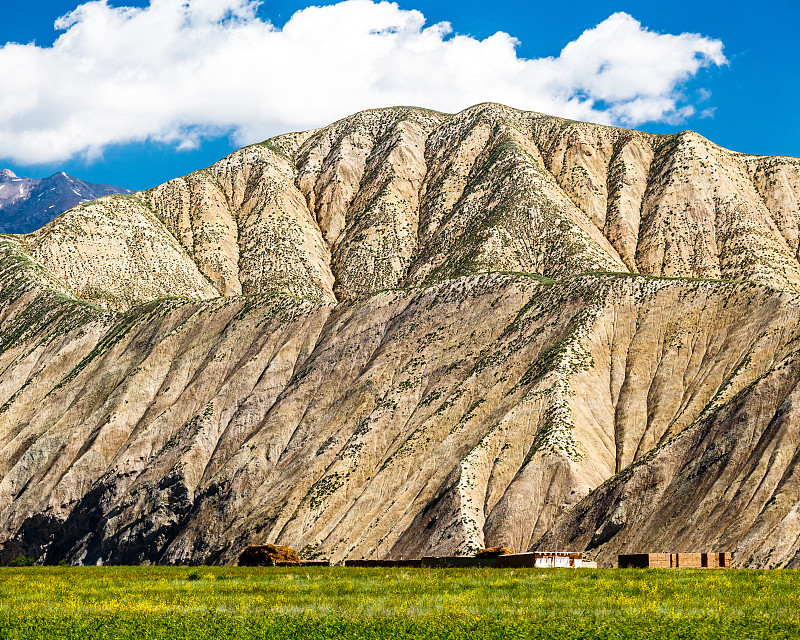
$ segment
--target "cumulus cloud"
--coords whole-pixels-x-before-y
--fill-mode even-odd
[[[406,104],[453,112],[486,100],[567,117],[614,124],[635,125],[650,121],[679,121],[695,112],[680,90],[702,67],[726,64],[721,42],[698,34],[670,35],[650,31],[626,13],[615,13],[565,46],[558,57],[527,59],[517,56],[517,39],[502,31],[482,40],[453,33],[448,22],[427,25],[420,11],[400,9],[396,3],[355,0],[297,11],[281,29],[259,17],[255,0],[152,0],[147,8],[111,7],[104,1],[87,2],[56,21],[55,27],[63,32],[51,47],[11,43],[0,46],[0,65],[6,78],[0,98],[0,155],[24,164],[59,161],[81,154],[91,157],[110,144],[151,139],[191,148],[203,137],[232,133],[238,143],[246,144],[285,131],[320,126],[363,108]]]

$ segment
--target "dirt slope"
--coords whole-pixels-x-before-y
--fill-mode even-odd
[[[0,237],[0,561],[24,552],[44,562],[230,562],[249,544],[274,542],[333,559],[463,553],[501,544],[516,550],[554,546],[586,549],[607,565],[618,551],[733,549],[738,565],[798,564],[800,488],[795,467],[800,439],[792,401],[797,389],[800,165],[796,159],[749,156],[721,149],[694,133],[660,136],[569,121],[494,105],[480,105],[454,115],[407,108],[366,111],[316,131],[287,135],[239,151],[206,169],[131,196],[110,196],[70,210],[33,235]]]

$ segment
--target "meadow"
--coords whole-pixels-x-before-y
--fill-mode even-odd
[[[38,638],[247,639],[299,638],[306,640],[329,638],[495,638],[505,640],[520,638],[800,638],[800,571],[690,570],[385,569],[377,568],[93,567],[0,568],[0,639]]]

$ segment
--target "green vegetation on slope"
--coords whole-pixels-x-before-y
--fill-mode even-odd
[[[796,603],[800,588],[800,574],[794,571],[608,570],[455,570],[307,568],[110,567],[106,568],[42,568],[4,569],[0,574],[0,638],[281,638],[452,638],[473,637],[506,638],[629,638],[648,637],[715,638],[798,637],[800,618]]]

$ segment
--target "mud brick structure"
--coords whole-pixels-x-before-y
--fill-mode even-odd
[[[525,553],[506,555],[498,557],[496,566],[500,568],[520,568],[525,567],[548,568],[577,568],[583,566],[584,562],[582,553],[578,552],[533,552],[529,553]]]
[[[352,560],[344,560],[344,567],[367,567],[371,568],[378,567],[408,567],[417,568],[422,566],[422,560],[418,559],[414,560],[383,560],[356,559]]]
[[[623,554],[618,556],[618,567],[623,568],[731,568],[732,554],[728,552],[715,552],[713,553],[653,553]]]
[[[597,564],[583,559],[582,552],[532,552],[500,555],[496,557],[436,556],[428,556],[414,560],[345,560],[344,565],[348,567],[413,567],[436,568],[576,568],[581,567],[596,568]]]

